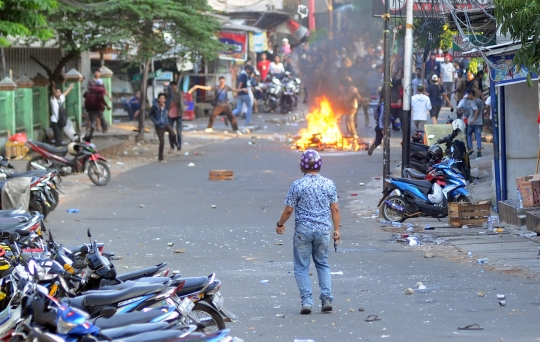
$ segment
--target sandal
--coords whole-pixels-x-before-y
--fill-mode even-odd
[[[477,324],[471,324],[464,327],[459,327],[456,329],[461,330],[481,330],[485,329],[481,327]]]
[[[378,321],[382,320],[377,316],[379,315],[369,315],[365,320],[367,322],[371,322]]]

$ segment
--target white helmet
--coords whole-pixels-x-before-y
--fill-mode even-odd
[[[463,120],[458,118],[458,119],[453,120],[452,125],[452,127],[454,131],[458,129],[463,133],[466,133],[466,126]]]
[[[79,150],[79,146],[78,144],[74,142],[70,142],[67,146],[67,150],[69,154],[75,156],[77,155]]]
[[[441,187],[436,183],[434,183],[432,189],[432,194],[428,194],[428,198],[432,204],[438,204],[442,203],[443,199],[443,192]]]

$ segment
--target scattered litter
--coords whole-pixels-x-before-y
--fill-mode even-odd
[[[356,193],[351,193],[351,196],[358,196],[358,194]]]
[[[414,285],[417,287],[419,287],[424,286],[422,282],[418,282]]]
[[[122,260],[122,257],[120,256],[112,256],[111,255],[110,260]]]
[[[487,258],[480,258],[482,259],[477,259],[477,264],[487,264],[489,263],[489,259]]]
[[[189,152],[185,152],[184,154],[185,156],[189,156]]]
[[[252,145],[255,143],[251,141],[250,142],[249,140],[248,145]]]
[[[283,245],[283,242],[278,242],[274,245]]]
[[[69,208],[71,209],[67,209],[67,213],[78,213],[81,211],[77,208]]]
[[[185,249],[177,249],[179,250],[175,250],[174,253],[178,254],[181,253],[185,253]]]
[[[477,324],[472,324],[464,327],[459,327],[456,329],[461,330],[482,330],[484,329]]]
[[[526,233],[522,233],[519,235],[527,238],[531,238],[537,236],[537,233],[535,232],[530,232]]]
[[[407,288],[403,291],[405,291],[405,294],[410,295],[414,294],[415,290],[411,288]]]
[[[386,338],[390,337],[390,335],[381,335],[381,338]]]
[[[217,208],[217,205],[213,205],[211,206],[213,209]]]
[[[364,186],[366,184],[364,183],[359,183],[360,186]]]
[[[504,300],[502,300],[498,302],[499,306],[505,306],[506,305],[506,301]]]
[[[167,245],[169,246],[167,247],[173,247],[174,245],[174,243],[173,242],[169,242]]]
[[[409,242],[409,246],[417,246],[418,244],[418,239],[415,237],[408,237],[407,239]]]
[[[363,308],[359,308],[358,311],[363,312],[366,310]]]
[[[119,161],[115,163],[118,165],[126,165],[122,162]]]
[[[306,340],[302,339],[303,340],[299,339],[296,339],[292,342],[315,342],[315,341],[310,339]]]
[[[504,231],[504,229],[502,228],[497,228],[493,230],[497,233],[503,233]]]
[[[424,254],[424,258],[432,258],[436,256],[432,253],[428,253],[430,252]]]
[[[188,167],[193,167],[196,165],[192,162],[188,164]]]
[[[261,280],[260,283],[263,284],[268,284],[269,282],[269,280]]]
[[[354,312],[356,311],[352,308],[350,308],[349,310],[350,312]]]
[[[478,291],[478,297],[485,297],[485,292],[480,291],[479,293]]]
[[[409,227],[408,229],[407,227],[407,232],[414,232],[414,228],[413,227]]]
[[[124,266],[124,269],[128,269],[128,266]]]
[[[382,320],[377,316],[379,315],[369,315],[365,320],[367,322],[371,322],[378,321]]]
[[[473,256],[473,253],[472,252],[468,252],[468,256],[471,257]]]
[[[504,294],[497,294],[497,299],[502,300],[506,299],[506,295]]]
[[[140,208],[144,208],[145,207],[144,204],[140,204],[139,206]]]
[[[331,272],[331,275],[341,275],[345,274],[341,271],[337,271],[339,272]]]
[[[466,225],[463,225],[462,228],[463,229],[467,229],[470,228]]]

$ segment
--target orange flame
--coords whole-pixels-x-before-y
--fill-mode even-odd
[[[304,128],[299,131],[300,139],[297,140],[296,146],[301,149],[306,149],[313,145],[313,139],[314,135],[320,135],[319,138],[320,142],[325,145],[333,145],[339,148],[342,147],[343,141],[338,123],[337,116],[335,115],[330,103],[324,96],[322,99],[317,99],[317,103],[318,107],[312,108],[306,116],[307,124],[307,128]]]

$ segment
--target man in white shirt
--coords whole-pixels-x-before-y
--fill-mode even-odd
[[[456,70],[452,62],[450,62],[449,57],[445,55],[444,59],[444,63],[441,64],[442,78],[443,85],[445,90],[448,95],[452,92],[452,87]],[[447,103],[448,107],[449,106],[451,105]]]
[[[62,133],[61,129],[63,128],[58,125],[59,112],[60,106],[63,106],[66,97],[73,88],[74,84],[72,82],[63,94],[61,90],[56,88],[54,82],[52,83],[53,91],[53,95],[50,99],[51,111],[50,122],[50,126],[54,133],[55,143],[56,146],[62,146]]]
[[[275,56],[274,60],[275,61],[270,63],[269,70],[269,74],[273,76],[281,79],[281,78],[285,72],[285,70],[284,66],[281,62],[281,60],[279,56]]]
[[[424,131],[424,126],[427,121],[429,116],[429,112],[432,108],[431,102],[428,96],[424,92],[424,85],[418,85],[417,89],[418,93],[411,98],[412,119],[415,125],[417,130]]]

